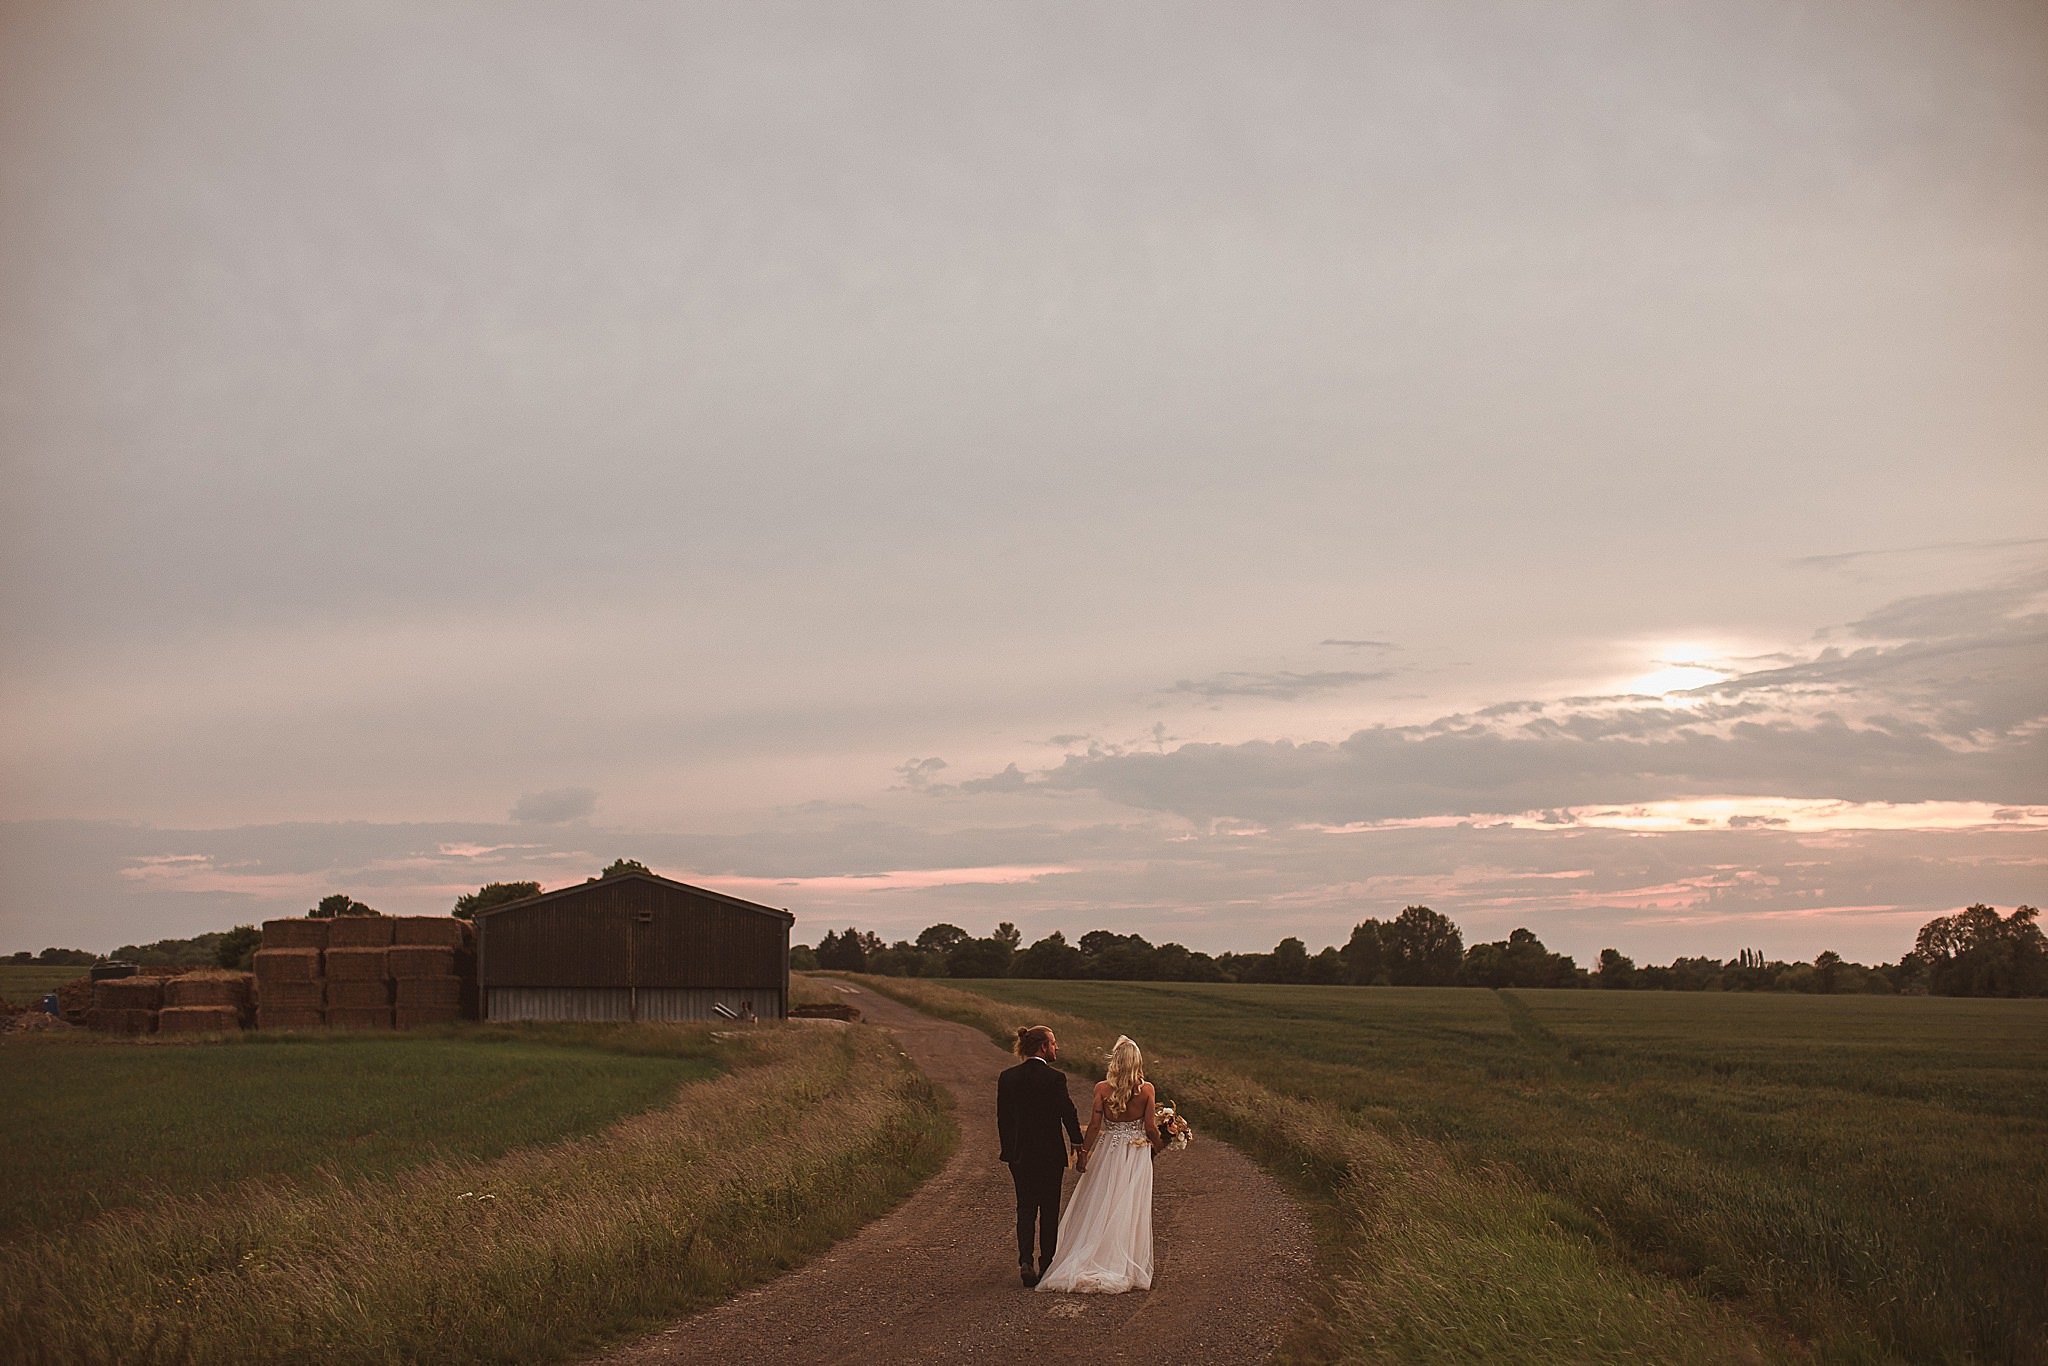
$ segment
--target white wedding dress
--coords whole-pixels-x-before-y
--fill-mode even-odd
[[[1142,1119],[1105,1121],[1061,1222],[1055,1258],[1036,1286],[1037,1291],[1111,1294],[1151,1288],[1154,1264],[1152,1226],[1153,1156]]]

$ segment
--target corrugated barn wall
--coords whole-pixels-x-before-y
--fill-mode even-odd
[[[793,915],[649,874],[630,873],[562,889],[490,910],[478,917],[478,974],[485,1020],[683,1020],[720,1018],[719,1005],[737,1014],[748,1004],[762,1020],[787,1017],[788,955]]]

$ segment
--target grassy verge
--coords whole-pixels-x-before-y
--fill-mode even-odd
[[[331,1174],[239,1184],[215,1196],[170,1200],[0,1246],[0,1358],[10,1362],[487,1361],[564,1359],[608,1338],[703,1306],[796,1263],[891,1205],[944,1160],[953,1133],[939,1098],[878,1034],[858,1029],[795,1026],[731,1032],[727,1073],[684,1085],[669,1103],[590,1134],[479,1161],[437,1157],[382,1180],[348,1183]]]
[[[806,973],[791,973],[790,1002],[791,1006],[804,1005],[837,1004],[843,1002],[845,998],[822,983],[818,978]]]
[[[0,1239],[59,1226],[111,1209],[149,1204],[169,1194],[200,1195],[237,1180],[305,1176],[317,1170],[344,1181],[387,1175],[432,1158],[488,1158],[534,1144],[597,1131],[620,1117],[658,1104],[684,1082],[716,1074],[718,1045],[703,1031],[632,1032],[615,1026],[566,1026],[513,1030],[478,1028],[402,1034],[252,1032],[221,1041],[141,1043],[98,1035],[33,1035],[0,1045],[0,1092],[21,1100],[0,1110]]]

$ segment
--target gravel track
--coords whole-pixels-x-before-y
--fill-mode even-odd
[[[946,1166],[900,1206],[796,1271],[594,1359],[605,1366],[649,1366],[653,1363],[971,1362],[1172,1360],[1178,1364],[1257,1362],[1274,1351],[1312,1273],[1312,1240],[1306,1220],[1278,1184],[1231,1147],[1209,1137],[1159,1159],[1155,1189],[1155,1288],[1113,1297],[1037,1294],[1021,1288],[1014,1263],[1014,1201],[1008,1173],[996,1160],[995,1076],[1013,1060],[973,1028],[937,1019],[851,984],[834,983],[954,1100],[962,1131],[959,1148]],[[1070,1088],[1084,1111],[1092,1078],[1069,1063]]]

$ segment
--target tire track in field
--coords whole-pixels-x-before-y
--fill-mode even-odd
[[[1212,1137],[1160,1160],[1156,1173],[1154,1220],[1157,1259],[1154,1290],[1115,1296],[1040,1295],[1021,1288],[1015,1267],[1014,1198],[1007,1170],[995,1159],[994,1078],[1012,1059],[976,1029],[936,1018],[852,984],[833,982],[871,1021],[892,1033],[911,1060],[952,1098],[962,1136],[953,1158],[904,1203],[802,1268],[595,1359],[596,1366],[650,1366],[654,1363],[962,1362],[1171,1360],[1180,1363],[1246,1363],[1269,1357],[1297,1312],[1312,1273],[1313,1243],[1307,1220],[1279,1185],[1237,1151]],[[1090,1081],[1070,1071],[1070,1088],[1084,1104]]]

